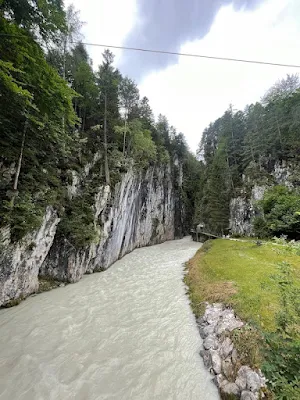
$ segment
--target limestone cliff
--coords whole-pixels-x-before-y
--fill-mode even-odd
[[[265,191],[270,187],[277,185],[283,185],[291,188],[299,186],[299,166],[292,162],[278,161],[273,165],[264,167],[260,172],[259,177],[251,177],[251,173],[246,173],[243,177],[243,182],[244,184],[240,191],[240,195],[230,200],[230,218],[229,225],[233,234],[244,235],[254,235],[253,224],[253,218],[258,214],[257,201],[262,199]]]
[[[60,234],[58,227],[60,219],[55,209],[51,207],[47,208],[41,227],[36,231],[27,235],[21,242],[15,243],[10,242],[9,226],[1,231],[0,274],[0,305],[4,305],[14,299],[25,297],[37,290],[39,275],[67,282],[76,282],[86,273],[90,273],[108,268],[114,262],[135,248],[163,242],[180,236],[181,228],[179,224],[182,219],[180,205],[179,193],[181,170],[179,165],[170,165],[151,167],[145,172],[137,172],[130,168],[114,186],[100,185],[94,197],[93,213],[95,226],[98,232],[97,239],[92,243],[82,248],[76,248],[67,238]],[[90,168],[85,168],[81,175],[73,173],[73,182],[69,189],[70,198],[76,197],[82,181],[88,176]]]

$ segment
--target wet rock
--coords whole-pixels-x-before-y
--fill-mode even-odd
[[[203,361],[205,368],[209,370],[212,366],[211,357],[210,352],[207,350],[202,350],[201,349],[200,354],[203,359]]]
[[[225,380],[226,380],[226,384],[227,382],[227,381],[222,374],[217,374],[219,375],[215,375],[214,380],[215,385],[219,388],[220,388]]]
[[[201,317],[200,317],[196,319],[196,323],[200,326],[204,325],[204,326],[206,325],[206,321],[203,316]]]
[[[213,334],[214,330],[214,326],[209,325],[205,327],[202,330],[203,338],[207,338],[206,337]]]
[[[203,342],[203,345],[204,349],[208,350],[211,349],[216,350],[218,347],[218,342],[215,336],[213,335],[209,335],[208,338],[207,336]]]

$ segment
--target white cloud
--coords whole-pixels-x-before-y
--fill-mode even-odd
[[[288,73],[300,72],[298,70],[260,65],[246,64],[181,57],[177,64],[147,76],[140,86],[143,95],[148,96],[155,113],[164,113],[176,128],[184,133],[192,150],[196,150],[203,130],[210,122],[221,116],[231,102],[235,108],[243,108],[247,104],[257,101],[274,82]],[[254,12],[234,11],[233,6],[225,7],[220,10],[208,35],[202,40],[187,43],[182,46],[181,52],[269,61],[296,64],[300,64],[298,53],[300,34],[300,27],[297,19],[300,9],[300,5],[297,0],[272,0],[267,2]]]
[[[85,37],[84,42],[98,43],[106,45],[114,45],[118,46],[122,45],[123,40],[133,26],[136,16],[136,0],[66,0],[66,6],[74,4],[76,10],[80,11],[81,20],[86,23],[82,30]],[[93,58],[94,67],[96,67],[101,63],[102,59],[101,55],[105,48],[88,46],[89,55]],[[116,56],[116,61],[117,63],[121,55],[121,50],[113,50],[113,52]]]
[[[177,64],[151,74],[144,79],[140,86],[141,93],[149,98],[155,114],[161,113],[167,116],[171,124],[184,133],[192,150],[196,150],[204,128],[212,121],[221,116],[231,102],[236,110],[242,108],[247,104],[257,101],[274,82],[288,73],[300,72],[299,70],[259,65],[245,64],[181,57]],[[230,6],[222,8],[217,15],[210,31],[204,39],[182,44],[181,52],[288,63],[300,64],[298,53],[300,34],[300,0],[268,0],[254,11],[236,11]],[[122,45],[127,34],[137,21],[137,0],[67,0],[67,5],[73,3],[81,12],[82,21],[86,21],[83,31],[87,42],[118,45]],[[103,49],[98,47],[87,47],[96,67],[101,62]],[[115,51],[117,64],[120,59],[121,51]],[[158,54],[153,57],[164,57]]]

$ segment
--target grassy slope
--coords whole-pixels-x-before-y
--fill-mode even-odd
[[[197,317],[203,313],[203,301],[216,302],[221,302],[232,305],[239,316],[251,323],[239,331],[234,331],[231,336],[239,355],[241,365],[262,368],[269,382],[269,390],[266,395],[268,399],[289,400],[300,400],[300,362],[299,358],[300,342],[300,324],[289,325],[296,329],[291,335],[279,330],[278,319],[276,315],[281,308],[277,278],[277,286],[270,276],[280,273],[275,266],[284,261],[288,262],[293,268],[293,282],[298,289],[300,285],[300,264],[299,249],[293,252],[288,246],[265,243],[261,246],[257,246],[255,242],[249,240],[238,241],[220,240],[207,242],[187,265],[187,273],[185,281],[189,288],[189,293],[193,310]],[[258,329],[253,329],[254,324]]]
[[[268,243],[258,246],[253,241],[235,241],[219,239],[205,244],[188,264],[188,273],[185,279],[189,289],[192,306],[196,315],[201,315],[201,302],[206,301],[224,302],[232,305],[238,314],[244,319],[254,323],[264,330],[270,331],[275,328],[274,314],[279,310],[278,291],[275,284],[270,277],[277,272],[276,265],[285,260],[294,267],[296,277],[300,279],[300,257],[291,253],[283,246]],[[210,247],[208,252],[206,247]]]

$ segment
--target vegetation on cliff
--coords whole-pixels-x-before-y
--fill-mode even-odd
[[[83,235],[77,235],[74,243],[82,246],[95,239],[91,209],[94,191],[102,184],[114,185],[127,170],[132,167],[140,171],[154,165],[163,166],[170,161],[178,160],[182,164],[191,159],[183,135],[175,130],[161,114],[156,122],[147,98],[141,98],[136,84],[129,77],[124,77],[114,65],[114,55],[108,50],[104,51],[102,65],[94,69],[85,47],[80,41],[82,37],[80,30],[82,24],[78,14],[72,6],[64,10],[62,0],[36,1],[23,0],[21,8],[15,1],[6,0],[0,4],[0,51],[1,55],[0,66],[0,199],[0,226],[10,225],[13,240],[18,240],[40,225],[46,205],[55,205],[63,219],[60,231],[71,239],[75,234],[74,227],[80,225]],[[101,160],[92,167],[93,180],[86,184],[87,193],[80,192],[78,201],[70,203],[66,190],[72,181],[72,171],[80,172],[87,163],[91,163],[96,152],[101,152]]]
[[[233,307],[240,317],[250,324],[248,328],[235,332],[232,338],[245,364],[261,368],[269,381],[269,387],[272,391],[276,399],[287,400],[298,399],[300,395],[299,377],[300,363],[299,357],[300,347],[300,290],[299,245],[279,240],[275,243],[267,242],[259,246],[254,241],[218,240],[207,242],[203,247],[187,265],[187,274],[184,281],[188,285],[192,308],[198,317],[203,313],[203,301],[216,302],[222,302]]]
[[[203,175],[203,184],[198,193],[194,219],[195,223],[204,222],[209,230],[216,233],[225,233],[229,226],[229,207],[231,199],[238,196],[248,197],[255,183],[272,186],[275,182],[271,174],[276,163],[284,161],[298,162],[300,155],[300,124],[299,120],[300,106],[300,83],[297,75],[288,75],[286,79],[279,81],[271,88],[260,102],[248,106],[242,111],[234,110],[231,105],[227,111],[204,131],[198,151]],[[300,200],[298,189],[299,177],[296,173],[288,180],[293,191],[283,193],[281,189],[280,202],[277,207],[277,218],[282,220],[283,209],[290,203],[294,213],[283,222],[282,226],[273,226],[272,216],[261,215],[261,220],[257,222],[258,234],[262,235],[295,232],[295,227],[300,221],[300,209],[297,204]],[[266,225],[266,229],[262,229],[264,224]],[[266,197],[265,203],[269,201]]]

